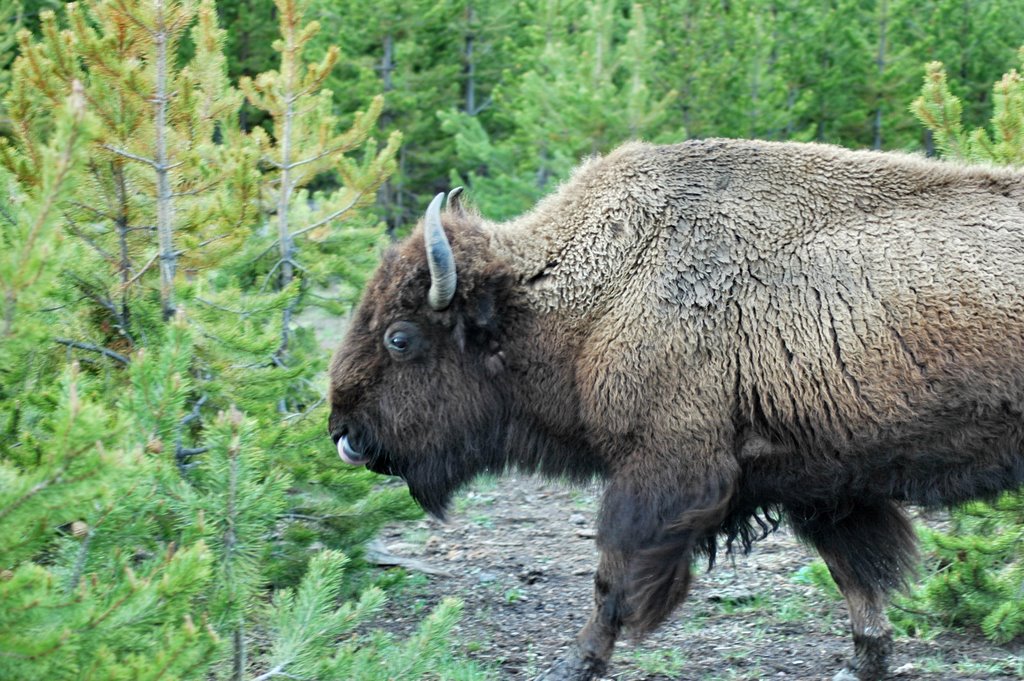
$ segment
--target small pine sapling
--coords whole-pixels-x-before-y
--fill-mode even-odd
[[[281,314],[281,340],[272,357],[281,368],[295,363],[291,353],[294,319],[308,302],[310,285],[341,285],[350,303],[365,274],[366,256],[373,254],[377,235],[355,229],[350,220],[373,201],[375,191],[394,172],[400,134],[392,133],[385,148],[379,151],[370,137],[384,104],[377,96],[366,111],[356,113],[351,127],[339,131],[340,120],[333,110],[333,94],[323,86],[338,59],[339,49],[332,45],[318,63],[305,62],[304,53],[320,28],[317,22],[303,23],[309,0],[274,0],[278,10],[281,37],[272,45],[281,58],[278,69],[240,80],[240,86],[251,106],[270,115],[273,130],[269,135],[260,127],[252,132],[262,152],[262,160],[271,170],[264,185],[268,205],[272,207],[275,238],[260,256],[273,255],[272,264],[264,277],[277,290],[287,289],[298,279],[299,285]],[[322,179],[335,185],[333,189],[309,194],[298,190]],[[364,160],[358,163],[347,155],[362,147]],[[278,407],[286,414],[293,406],[285,396]],[[349,222],[343,236],[339,227]]]

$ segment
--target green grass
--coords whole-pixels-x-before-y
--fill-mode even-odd
[[[795,583],[813,586],[833,600],[842,600],[842,595],[834,581],[826,565],[822,561],[818,560],[811,563],[801,568],[793,575],[792,579]]]
[[[626,658],[644,673],[655,675],[677,676],[684,671],[687,664],[687,660],[684,654],[674,649],[666,650],[636,650]]]
[[[951,662],[947,659],[937,655],[916,661],[922,672],[933,674],[942,674],[947,675],[952,672],[984,678],[998,676],[1013,675],[1019,678],[1024,678],[1024,660],[1014,658],[1007,652],[1008,659],[984,662],[980,662],[969,660],[963,660],[956,662]]]

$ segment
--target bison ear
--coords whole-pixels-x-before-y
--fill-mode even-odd
[[[495,300],[494,295],[491,291],[482,291],[475,296],[469,307],[471,320],[476,327],[489,331],[493,330],[496,320]]]
[[[500,343],[496,336],[497,326],[497,314],[495,297],[493,293],[488,291],[476,297],[472,309],[472,316],[473,322],[485,335],[487,339],[485,363],[485,368],[490,376],[496,376],[505,370],[505,356]]]

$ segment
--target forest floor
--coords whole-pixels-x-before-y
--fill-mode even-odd
[[[599,487],[574,488],[519,476],[482,480],[459,497],[446,523],[430,519],[388,527],[380,534],[375,546],[387,556],[421,562],[421,568],[446,574],[428,574],[415,569],[367,629],[380,628],[406,637],[440,599],[452,595],[464,601],[464,611],[453,642],[455,653],[474,659],[497,679],[532,679],[558,657],[589,614],[593,574],[597,559],[593,527]],[[699,571],[689,598],[660,629],[640,642],[624,640],[617,648],[606,678],[618,681],[706,681],[780,679],[829,680],[852,650],[844,601],[807,578],[815,556],[783,529],[755,545],[752,555],[721,559],[712,572]],[[1024,644],[995,645],[977,635],[944,629],[925,638],[898,636],[890,676],[900,681],[1024,679]]]

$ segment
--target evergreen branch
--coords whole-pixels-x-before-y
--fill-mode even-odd
[[[202,242],[198,243],[194,248],[183,251],[179,251],[178,254],[180,255],[185,253],[203,248],[208,245],[215,242],[226,238],[230,238],[232,234],[226,233],[225,234],[217,235],[207,239]]]
[[[217,304],[197,296],[194,300],[209,307],[236,315],[246,319],[254,314],[270,311],[276,307],[275,305],[269,305],[264,307],[247,310],[238,310]]]
[[[74,273],[66,270],[64,273],[68,278],[72,279],[84,296],[88,298],[113,314],[117,314],[112,301],[103,297],[94,291],[98,287]]]
[[[268,285],[273,275],[276,271],[283,263],[285,259],[278,259],[272,267],[266,276],[263,284],[260,289],[260,293],[265,292]]]
[[[349,204],[314,223],[291,233],[292,238],[300,236],[321,226],[341,216],[341,215],[355,207],[356,203],[362,198],[364,192],[358,192],[355,197]],[[249,264],[255,263],[277,247],[280,241],[280,238],[275,238],[272,242],[249,262]],[[279,260],[274,266],[274,270],[281,265],[282,261]],[[260,289],[265,291],[265,285]],[[294,260],[291,264],[295,265]]]
[[[60,649],[66,644],[70,634],[64,633],[59,640],[50,648],[34,654],[26,654],[18,653],[2,650],[0,650],[0,656],[17,659],[33,661],[41,659],[54,653]]]
[[[289,265],[290,267],[303,272],[307,271],[305,267],[301,266],[298,262],[289,257],[279,259],[268,273],[263,284],[260,289],[260,293],[265,292],[273,274],[277,269],[283,265]]]
[[[113,222],[116,219],[112,215],[96,207],[85,204],[79,201],[73,201],[69,204],[78,209],[89,212],[104,220]],[[93,172],[93,177],[98,184],[101,180],[97,173]]]
[[[253,312],[241,310],[235,310],[212,302],[199,297],[195,297],[194,300],[209,307],[225,312],[239,316],[245,319]]]
[[[89,444],[71,452],[65,459],[60,468],[50,477],[37,483],[20,497],[14,501],[4,509],[0,509],[0,519],[1,521],[30,499],[54,484],[62,482],[64,473],[66,473],[70,466],[73,459],[88,450],[93,445]],[[77,478],[72,481],[79,481],[85,478]]]
[[[185,161],[180,161],[168,164],[136,154],[109,144],[101,144],[101,148],[126,158],[140,162],[150,166],[160,172],[168,172],[184,165]]]
[[[325,397],[320,397],[319,399],[305,410],[301,412],[294,413],[283,417],[282,421],[288,421],[294,419],[299,419],[307,416],[317,409],[320,405],[324,403],[326,399]]]
[[[204,182],[199,182],[192,178],[188,178],[179,181],[179,185],[188,184],[191,188],[172,192],[170,196],[173,198],[198,196],[210,191],[218,188],[224,180],[223,176],[214,176]]]
[[[126,581],[129,586],[129,591],[118,599],[111,603],[109,607],[97,617],[90,618],[81,629],[80,631],[88,631],[93,629],[107,619],[130,599],[136,593],[141,589],[134,584],[135,580],[130,575]],[[133,573],[127,566],[124,570],[126,574],[132,575]],[[143,583],[147,583],[150,581],[144,578]]]
[[[164,664],[156,673],[152,678],[156,681],[164,677],[178,659],[183,655],[188,644],[188,641],[183,641],[173,652],[172,654],[167,656]]]
[[[0,520],[2,520],[19,507],[30,499],[46,489],[54,483],[60,482],[62,474],[67,470],[69,464],[66,462],[53,476],[36,484],[18,499],[4,509],[0,509]]]
[[[62,188],[72,171],[75,160],[74,152],[79,143],[85,114],[83,95],[84,88],[79,81],[73,81],[72,92],[68,99],[67,104],[70,121],[72,126],[55,161],[55,174],[49,183],[44,183],[45,194],[39,198],[40,207],[29,227],[20,250],[19,265],[15,272],[12,285],[5,294],[4,335],[10,335],[13,330],[19,280],[24,286],[25,265],[31,263],[36,243],[43,235],[46,230],[50,215],[57,205]],[[39,262],[36,274],[29,283],[37,278],[43,270],[43,262]]]
[[[329,519],[343,517],[341,514],[332,514],[320,516],[314,516],[293,512],[283,514],[282,518],[290,520],[304,520],[312,522],[323,522]]]
[[[890,607],[894,608],[903,612],[914,615],[927,618],[935,618],[935,613],[906,607],[898,603],[890,603]]]
[[[117,352],[104,347],[68,339],[56,338],[54,342],[71,347],[84,350],[100,353],[125,365],[130,365],[130,358]]]
[[[0,205],[0,214],[10,225],[15,226],[17,225],[17,221],[15,220],[14,216],[7,211],[6,206]]]
[[[280,170],[292,170],[299,167],[313,163],[322,159],[350,149],[352,144],[340,144],[324,150],[321,152],[305,159],[293,162],[287,165],[273,161],[268,158],[264,157],[264,160],[270,165]]]
[[[80,580],[84,571],[89,547],[98,527],[103,524],[113,511],[118,502],[116,502],[108,505],[103,513],[95,522],[90,524],[86,535],[82,542],[76,562],[75,567],[68,580],[67,587],[68,591],[73,590]],[[137,480],[128,491],[125,496],[127,496],[138,487],[139,482]]]
[[[247,262],[246,265],[247,266],[253,265],[276,248],[278,242],[276,238],[272,242],[257,255]]]
[[[72,234],[79,238],[92,248],[105,260],[112,263],[118,262],[115,256],[106,250],[93,239],[78,228],[74,219],[65,213],[65,217],[67,221],[68,229]]]
[[[124,2],[118,2],[117,6],[120,13],[136,25],[136,27],[147,33],[152,37],[155,37],[156,33],[153,29],[133,12],[128,7]]]
[[[65,275],[74,280],[83,294],[95,303],[109,312],[116,322],[115,325],[128,340],[134,345],[135,341],[128,331],[126,312],[119,311],[113,301],[95,292],[93,285],[72,272],[65,272]]]
[[[182,432],[185,427],[200,418],[200,410],[207,400],[208,396],[204,394],[194,403],[190,413],[183,417],[178,423],[175,450],[175,460],[180,472],[184,473],[188,464],[188,459],[198,454],[202,454],[208,451],[208,447],[186,448],[183,445],[183,437]]]
[[[488,109],[492,106],[493,102],[493,98],[489,96],[486,100],[476,107],[471,111],[467,112],[472,116],[476,116]]]
[[[86,562],[90,545],[95,533],[91,525],[83,540],[78,552],[74,567],[68,579],[67,588],[70,592],[80,580],[85,567]]]

